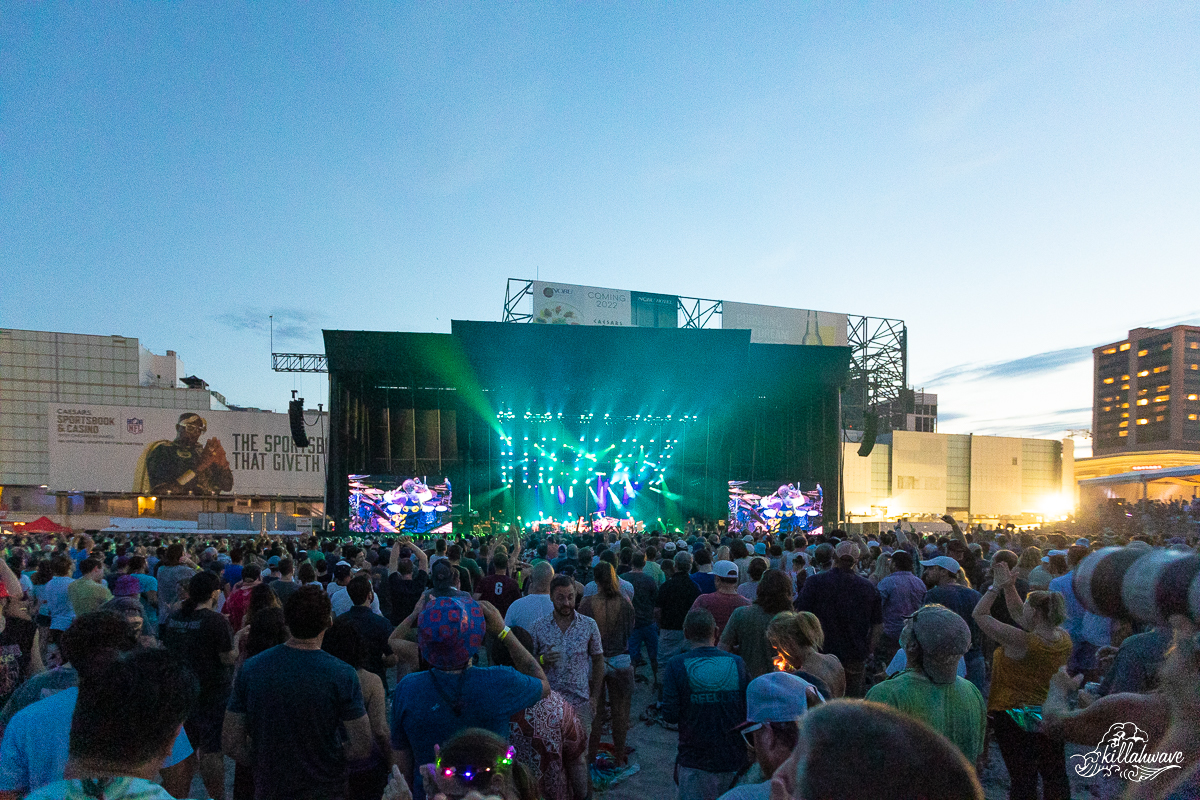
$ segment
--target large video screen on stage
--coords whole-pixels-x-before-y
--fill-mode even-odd
[[[822,524],[823,504],[823,490],[819,484],[790,483],[782,485],[772,482],[729,481],[729,508],[728,527],[730,531],[742,533],[757,532],[767,532],[784,535],[794,532],[808,532]]]
[[[426,478],[380,475],[349,475],[350,530],[354,532],[367,533],[379,532],[418,535],[451,533],[452,485],[447,477],[440,483],[428,482]]]

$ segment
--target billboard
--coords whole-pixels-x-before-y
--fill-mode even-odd
[[[324,436],[310,434],[310,447],[301,450],[292,443],[288,415],[262,412],[208,411],[53,403],[48,405],[50,476],[50,490],[199,496],[264,495],[294,497],[323,497],[326,443]]]
[[[829,346],[847,346],[848,319],[846,314],[722,301],[722,329],[746,329],[751,330],[751,343]]]
[[[625,327],[633,325],[631,293],[627,291],[594,287],[533,281],[533,322],[545,324],[593,325]]]

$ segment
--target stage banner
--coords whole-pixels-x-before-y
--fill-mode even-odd
[[[846,314],[722,301],[722,329],[750,329],[752,343],[830,346],[846,346],[848,320]]]
[[[287,414],[256,412],[208,411],[56,403],[48,405],[50,474],[49,488],[54,491],[71,491],[204,496],[227,495],[267,495],[291,497],[323,497],[326,442],[319,426],[309,428],[310,447],[298,450],[293,443]]]
[[[628,327],[633,325],[630,291],[594,287],[533,281],[533,322],[545,324],[589,325]]]

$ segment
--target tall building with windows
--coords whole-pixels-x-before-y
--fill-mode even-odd
[[[1180,325],[1165,329],[1138,328],[1130,331],[1127,339],[1094,348],[1093,451],[1098,456],[1127,452],[1175,450],[1200,451],[1200,327]]]

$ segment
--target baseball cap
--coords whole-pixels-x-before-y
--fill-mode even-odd
[[[922,650],[922,669],[935,683],[944,684],[953,683],[956,677],[959,659],[971,648],[971,632],[965,621],[954,611],[944,606],[933,604],[921,608],[906,620],[912,627],[912,632]]]
[[[921,560],[920,563],[923,567],[940,567],[957,575],[960,568],[959,563],[954,559],[948,556],[939,556],[929,560]]]
[[[281,560],[279,556],[273,556],[268,559],[267,564],[270,567],[277,567]]]
[[[1090,541],[1085,537],[1081,537],[1076,540],[1075,545],[1080,546],[1086,547],[1090,547]]]
[[[430,569],[430,574],[433,588],[441,590],[447,589],[452,586],[454,574],[454,568],[447,560],[443,559],[434,563]]]
[[[746,534],[742,537],[742,541],[748,543],[754,543],[754,537],[750,534]]]
[[[673,552],[677,549],[675,543],[671,541],[667,541],[663,546],[664,552]]]
[[[421,656],[434,668],[445,670],[459,668],[466,664],[482,644],[486,627],[483,611],[477,602],[467,597],[432,597],[418,617],[418,645]]]
[[[766,555],[767,549],[765,542],[757,542],[754,547],[754,551],[756,555]]]
[[[739,572],[738,567],[734,562],[726,560],[718,560],[713,566],[713,573],[716,577],[729,579],[739,577]]]
[[[806,693],[811,684],[803,679],[786,672],[771,672],[754,679],[749,684],[746,695],[747,720],[736,728],[744,733],[756,729],[767,722],[794,722],[807,711],[807,700]]]
[[[688,545],[686,541],[680,539],[675,542],[677,548],[682,549],[686,549]]]
[[[858,547],[853,541],[843,541],[836,544],[835,553],[839,559],[848,558],[852,560],[858,558]]]

